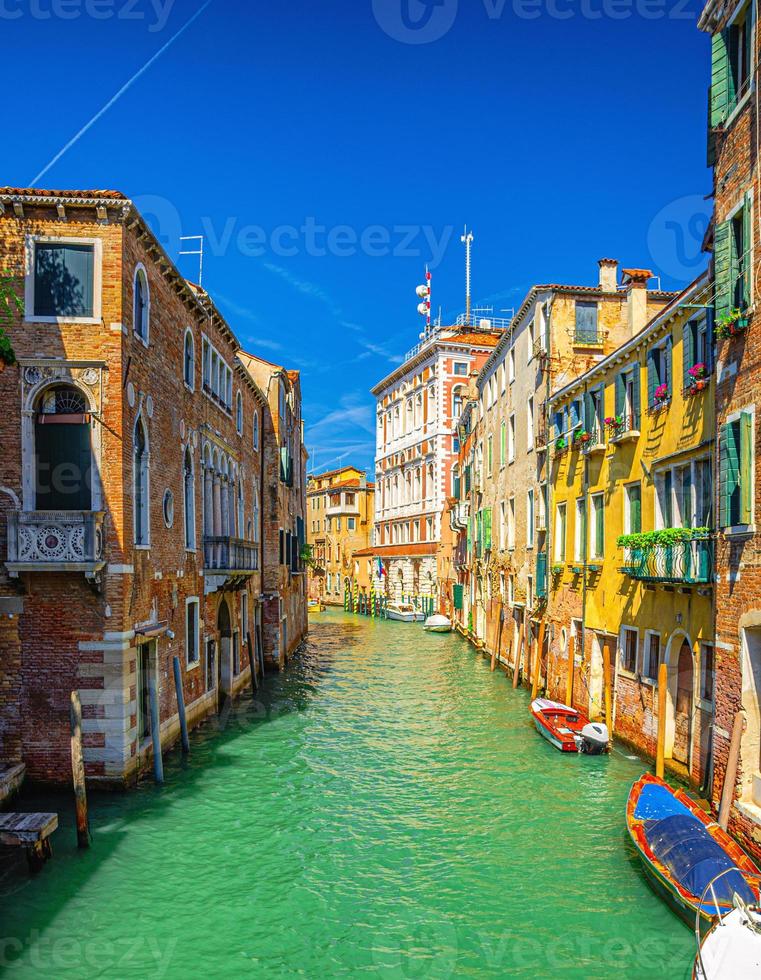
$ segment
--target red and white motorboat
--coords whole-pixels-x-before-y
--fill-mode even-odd
[[[532,701],[530,709],[538,732],[556,748],[564,752],[581,752],[591,754],[599,754],[608,750],[610,740],[607,726],[601,722],[590,722],[588,718],[576,709],[564,704],[543,698],[538,698]]]

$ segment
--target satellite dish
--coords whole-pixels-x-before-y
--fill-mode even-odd
[[[420,298],[427,298],[430,294],[430,287],[424,284],[420,285],[416,288],[416,295]]]
[[[417,310],[420,315],[425,316],[428,314],[428,310],[429,308],[427,302],[423,302],[417,305]]]

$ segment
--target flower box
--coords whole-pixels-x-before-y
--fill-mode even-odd
[[[733,308],[719,320],[716,329],[716,333],[717,337],[724,339],[735,336],[747,329],[749,319],[747,313],[742,311],[738,308]]]

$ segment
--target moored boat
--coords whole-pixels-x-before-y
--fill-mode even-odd
[[[600,722],[592,722],[579,711],[570,706],[544,698],[538,698],[531,702],[530,708],[537,731],[555,747],[564,752],[582,752],[590,754],[600,754],[609,748],[609,733],[606,725]]]
[[[386,608],[386,615],[388,619],[404,622],[408,622],[423,621],[425,618],[424,614],[411,603],[389,603]]]
[[[645,873],[654,889],[690,924],[696,913],[706,921],[732,911],[735,894],[748,906],[758,904],[761,879],[757,868],[738,844],[682,790],[675,790],[660,778],[646,772],[631,788],[627,805],[627,829],[642,861]],[[713,881],[713,890],[707,900],[703,895]]]
[[[450,632],[452,628],[452,624],[448,617],[441,614],[435,614],[428,617],[424,623],[424,630],[431,632],[437,632],[441,633]]]
[[[695,929],[698,948],[692,972],[693,980],[734,980],[738,977],[761,977],[761,910],[757,907],[748,907],[739,897],[735,895],[732,910],[723,916],[719,913],[706,934],[701,938],[701,913],[696,913]],[[701,897],[701,901],[711,897],[720,878],[732,872],[724,871],[709,883]]]

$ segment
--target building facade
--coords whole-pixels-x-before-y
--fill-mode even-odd
[[[266,465],[271,408],[267,390],[242,362],[238,340],[205,291],[188,283],[177,271],[131,202],[117,191],[64,192],[0,189],[0,228],[6,332],[15,354],[5,354],[0,389],[4,410],[0,425],[0,652],[0,758],[5,766],[22,765],[35,781],[67,781],[71,778],[69,710],[71,692],[78,692],[82,703],[85,765],[88,778],[123,784],[135,778],[152,753],[152,733],[164,747],[178,738],[179,720],[173,661],[179,660],[181,689],[190,726],[218,710],[249,681],[252,662],[282,661],[264,627],[271,534],[265,513],[272,491]],[[151,705],[158,710],[158,732],[151,732]]]
[[[756,855],[761,855],[761,557],[758,524],[761,508],[761,474],[757,465],[761,427],[757,415],[761,390],[761,373],[755,315],[760,274],[757,129],[759,124],[759,89],[754,73],[759,61],[757,10],[750,4],[710,1],[704,8],[698,26],[711,35],[712,67],[709,103],[708,163],[713,166],[714,217],[706,244],[712,252],[717,345],[716,412],[717,467],[716,618],[716,685],[712,803],[718,808],[724,794],[730,808],[730,827]]]
[[[551,397],[549,562],[549,595],[546,614],[550,641],[542,675],[550,697],[571,701],[594,719],[605,717],[604,664],[609,663],[611,715],[615,734],[648,756],[655,757],[658,726],[665,724],[665,765],[686,781],[700,787],[709,776],[714,704],[713,575],[714,494],[713,489],[714,405],[713,325],[710,277],[705,274],[654,318],[643,331]],[[661,662],[669,669],[665,720],[658,717],[658,672]]]
[[[438,595],[437,556],[441,531],[441,520],[446,498],[452,495],[453,467],[459,451],[455,426],[462,409],[464,393],[471,373],[479,371],[499,340],[502,326],[486,319],[480,329],[471,326],[439,328],[409,353],[402,364],[371,390],[377,401],[375,532],[373,551],[381,566],[376,565],[373,588],[393,598]]]
[[[347,465],[339,469],[309,476],[307,487],[307,540],[311,547],[313,564],[309,579],[309,598],[331,605],[343,605],[347,590],[368,592],[370,584],[368,561],[371,566],[373,529],[375,485],[366,479],[366,471]]]
[[[673,294],[646,288],[651,276],[648,270],[623,269],[623,282],[618,282],[618,262],[602,258],[597,285],[534,285],[477,377],[476,388],[479,437],[473,444],[469,534],[472,544],[469,583],[473,639],[501,659],[507,650],[513,659],[525,657],[533,641],[538,640],[546,596],[548,520],[548,398],[555,392],[638,332]]]

